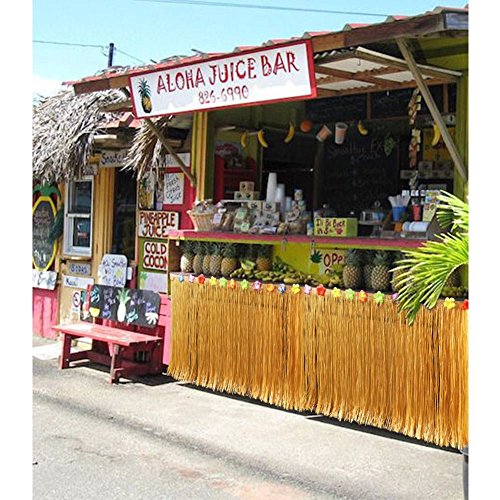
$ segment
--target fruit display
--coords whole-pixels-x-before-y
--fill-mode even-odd
[[[346,264],[343,270],[343,283],[345,288],[350,288],[355,289],[361,287],[363,274],[362,275],[361,252],[356,249],[351,249],[347,252],[346,259]]]
[[[373,269],[371,275],[371,282],[372,288],[376,290],[385,291],[389,290],[390,286],[391,278],[390,267],[390,257],[389,252],[383,251],[378,251],[375,255],[373,262]]]
[[[271,270],[272,266],[272,246],[268,245],[259,245],[257,252],[256,267],[258,271],[267,271]]]
[[[182,242],[181,250],[182,252],[180,260],[180,266],[181,272],[185,273],[189,273],[193,272],[193,263],[195,255],[194,250],[194,242],[188,241]]]
[[[373,261],[375,254],[375,252],[371,250],[368,250],[363,253],[363,276],[364,286],[366,290],[373,290],[371,279],[371,275],[374,267]]]
[[[459,286],[445,286],[442,291],[440,296],[444,298],[445,297],[464,298],[468,298],[468,289],[467,287]]]
[[[220,243],[216,242],[211,244],[210,270],[210,274],[213,276],[219,276],[221,273],[221,266],[223,257],[222,256],[224,245]]]
[[[205,276],[210,274],[211,250],[210,251],[211,244],[209,243],[203,243],[204,252],[203,256],[202,265],[202,272]]]
[[[221,263],[221,274],[226,278],[230,277],[231,274],[237,269],[238,265],[238,259],[237,255],[238,253],[237,244],[230,243],[224,246],[223,253],[223,257]]]
[[[193,260],[193,273],[198,275],[203,273],[203,260],[205,249],[205,245],[201,242],[196,242],[194,246],[194,250],[195,254]]]

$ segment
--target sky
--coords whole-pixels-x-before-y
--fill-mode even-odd
[[[95,74],[107,66],[109,42],[115,43],[113,64],[123,66],[133,66],[160,60],[173,55],[194,55],[193,49],[209,52],[228,52],[241,45],[259,45],[270,39],[300,36],[307,31],[341,30],[346,23],[381,23],[387,15],[416,15],[433,9],[437,6],[464,7],[467,0],[400,0],[358,0],[351,2],[324,0],[208,0],[192,4],[167,0],[32,0],[32,50],[33,92],[45,95],[56,92],[60,87],[61,82],[75,80]],[[206,5],[211,2],[337,11],[348,11],[348,14],[304,12]],[[60,44],[79,44],[73,46]]]

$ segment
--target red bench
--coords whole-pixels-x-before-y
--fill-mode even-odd
[[[129,325],[113,321],[96,319],[94,323],[80,322],[70,324],[53,326],[52,328],[62,336],[62,353],[59,359],[59,369],[69,368],[71,362],[86,359],[99,364],[110,366],[110,383],[118,382],[121,376],[136,376],[160,374],[164,370],[162,361],[164,338],[167,323],[170,317],[168,296],[160,294],[161,300],[157,325],[153,328]],[[92,339],[92,349],[71,353],[71,340],[84,337]]]

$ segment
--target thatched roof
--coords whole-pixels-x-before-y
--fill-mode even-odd
[[[79,95],[75,95],[72,89],[44,99],[34,107],[33,112],[32,129],[33,133],[32,137],[33,147],[32,151],[33,177],[43,182],[62,182],[80,177],[83,169],[92,153],[94,136],[107,133],[105,126],[109,121],[119,118],[120,113],[112,113],[101,111],[104,106],[124,100],[123,94],[117,90],[111,90]]]

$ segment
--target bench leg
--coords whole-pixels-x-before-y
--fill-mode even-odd
[[[123,354],[121,346],[117,345],[113,345],[113,353],[111,361],[110,376],[110,383],[118,383],[121,374],[123,370],[122,365],[122,358]]]
[[[59,358],[59,368],[62,369],[68,368],[70,363],[71,345],[72,336],[63,333],[62,352],[61,356]]]

